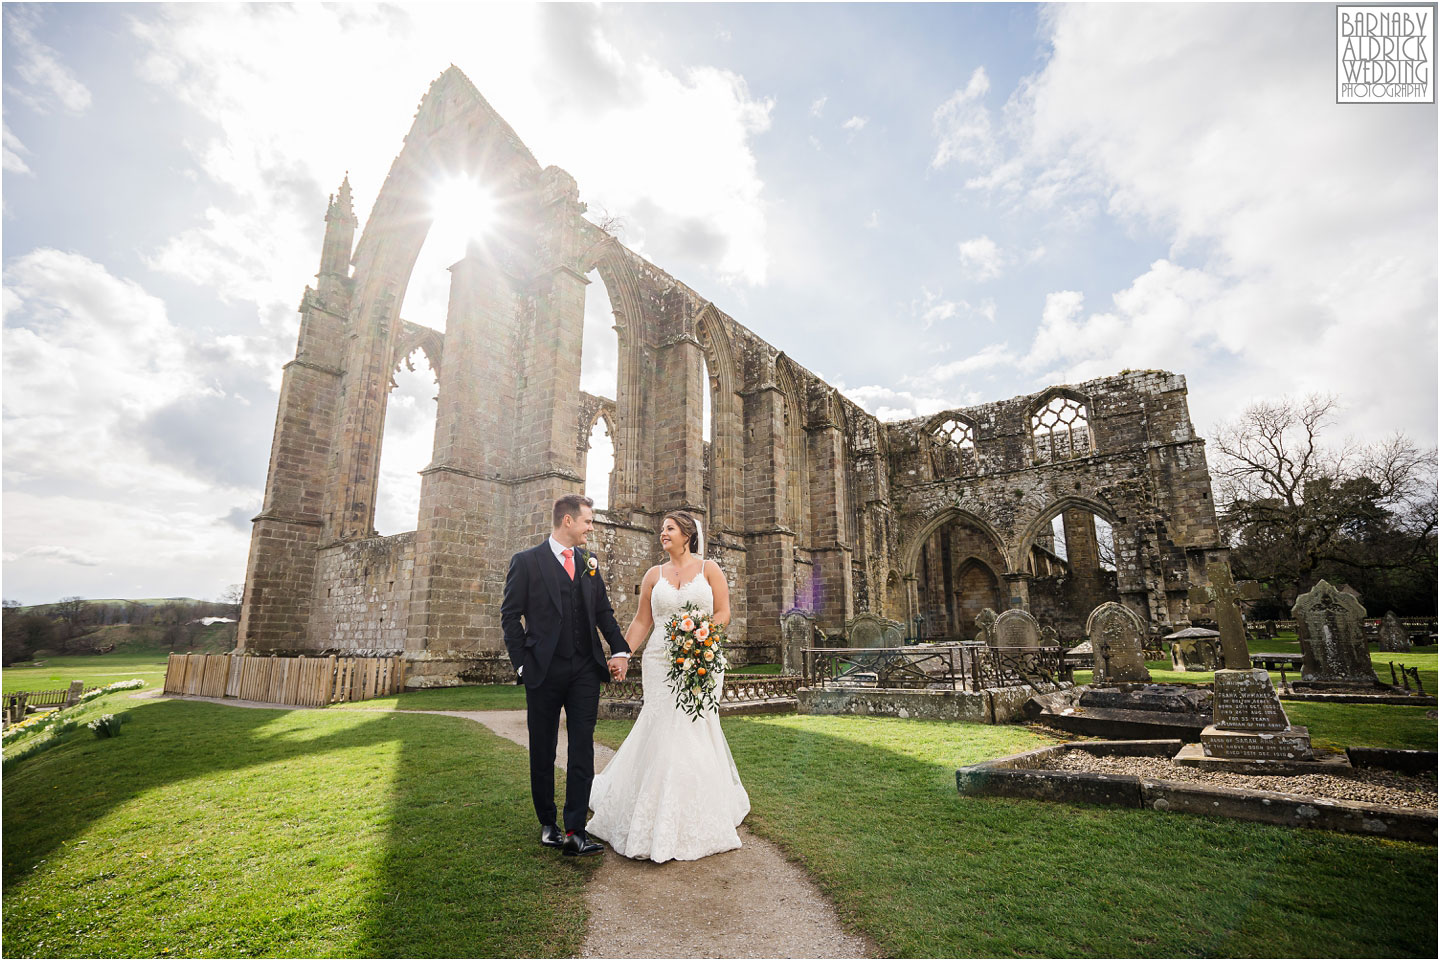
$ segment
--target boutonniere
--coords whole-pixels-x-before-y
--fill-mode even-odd
[[[589,576],[594,577],[596,574],[598,567],[598,562],[592,554],[586,557],[586,564]]]

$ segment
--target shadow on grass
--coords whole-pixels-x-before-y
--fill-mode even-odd
[[[78,739],[17,765],[4,779],[4,915],[6,956],[157,955],[340,955],[386,957],[566,956],[578,953],[584,922],[583,884],[595,865],[562,859],[537,844],[524,750],[466,720],[420,715],[260,710],[184,701],[134,702],[122,736],[111,740]]]
[[[1433,847],[1161,812],[957,795],[955,767],[1043,743],[1022,729],[888,719],[793,717],[727,719],[723,725],[753,804],[749,825],[803,864],[845,915],[876,939],[887,956],[1435,956],[1436,851]],[[629,722],[601,722],[607,744],[621,738]]]

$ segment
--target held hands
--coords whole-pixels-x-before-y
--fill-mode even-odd
[[[625,679],[628,669],[628,658],[622,657],[612,657],[608,662],[608,667],[612,681],[621,681]]]

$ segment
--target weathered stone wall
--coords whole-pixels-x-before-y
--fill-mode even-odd
[[[408,636],[412,583],[415,564],[415,532],[372,538],[331,546],[319,551],[316,572],[316,590],[309,636],[328,639],[328,651],[349,653],[392,652],[403,650]]]

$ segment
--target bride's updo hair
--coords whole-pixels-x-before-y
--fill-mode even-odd
[[[676,523],[682,535],[688,538],[688,549],[693,553],[699,553],[699,546],[698,527],[696,521],[688,512],[681,510],[667,512],[665,519],[672,520]]]

